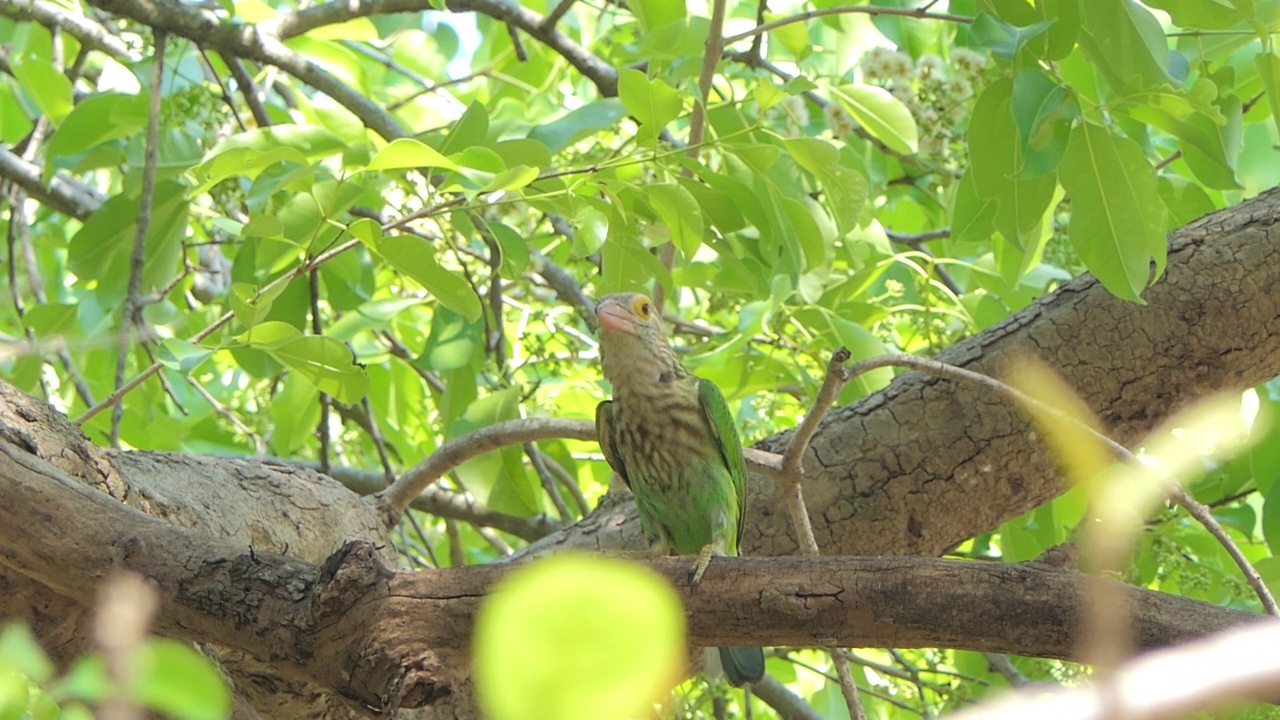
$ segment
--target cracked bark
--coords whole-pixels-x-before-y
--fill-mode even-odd
[[[234,592],[202,608],[223,613],[221,622],[195,616],[165,616],[173,635],[209,643],[239,691],[265,717],[349,717],[388,695],[419,702],[434,696],[431,683],[462,666],[457,643],[475,595],[504,568],[387,576],[373,568],[393,561],[375,509],[319,473],[283,464],[154,453],[116,453],[95,447],[50,407],[0,383],[1,489],[12,494],[20,473],[36,474],[26,488],[80,483],[82,494],[59,515],[19,525],[0,521],[0,610],[29,619],[62,660],[84,648],[84,604],[106,566],[186,553],[182,571],[147,572],[170,587],[165,612],[174,613],[183,586],[246,591],[235,583],[268,582],[249,570],[265,568],[310,587],[309,592],[267,583],[269,601],[234,600]],[[1171,411],[1210,391],[1242,388],[1280,373],[1280,191],[1273,191],[1174,232],[1167,276],[1147,293],[1147,307],[1117,301],[1089,278],[1079,279],[941,357],[974,370],[994,372],[1021,352],[1036,351],[1073,384],[1121,442],[1131,443]],[[819,541],[827,555],[934,555],[1061,492],[1052,462],[1013,407],[965,386],[907,373],[876,395],[830,414],[806,459],[809,506]],[[973,593],[1009,593],[1016,603],[1000,606],[993,595],[963,594],[964,577],[933,573],[931,560],[784,559],[713,562],[706,591],[688,597],[696,642],[827,642],[903,645],[915,643],[1037,654],[1069,654],[1074,605],[1071,574],[1021,566],[971,565]],[[1139,602],[1140,642],[1151,646],[1240,621],[1238,612],[1131,590]],[[633,505],[626,499],[610,498],[584,522],[539,544],[542,549],[561,546],[618,547],[639,535]],[[750,555],[786,555],[795,549],[788,520],[770,485],[754,479],[745,544]],[[403,584],[408,610],[388,616],[333,612],[347,592],[364,588],[372,607],[389,607],[376,588]],[[169,524],[152,523],[140,513],[100,541],[68,546],[61,540],[122,508],[121,503]],[[354,688],[333,674],[358,640],[366,659],[401,657],[395,673],[384,661],[357,669],[368,684]],[[467,717],[475,713],[465,684],[411,717]],[[290,623],[262,624],[271,610],[333,620],[325,632],[299,636]],[[363,571],[323,575],[324,563],[350,540],[363,540],[382,550],[341,553]],[[414,593],[439,593],[451,583],[474,583],[465,598],[430,604]],[[77,574],[57,573],[80,556],[100,558]],[[1022,628],[1016,645],[991,637],[1005,626]],[[151,526],[142,542],[132,542],[144,524],[184,533],[180,543]],[[776,452],[788,438],[784,433],[760,444]],[[11,513],[40,492],[2,503]],[[357,579],[345,591],[320,577]],[[412,629],[413,647],[387,644]],[[655,563],[656,568],[678,574],[685,564]],[[1057,608],[1029,601],[1044,594]],[[316,669],[317,657],[339,663]]]
[[[1038,355],[1067,380],[1101,419],[1113,439],[1130,446],[1176,409],[1215,391],[1241,390],[1280,374],[1280,189],[1273,189],[1236,207],[1217,212],[1172,233],[1166,275],[1145,293],[1145,307],[1114,298],[1091,276],[1079,277],[1000,323],[940,354],[937,359],[999,378],[1005,366],[1028,354]],[[850,406],[834,409],[820,428],[805,458],[806,497],[816,537],[825,555],[939,555],[960,542],[1055,497],[1065,489],[1048,449],[1036,439],[1027,420],[1014,406],[977,388],[907,371],[885,389]],[[743,545],[747,555],[785,555],[799,551],[782,498],[771,481],[753,476]],[[631,503],[607,504],[583,522],[540,541],[534,551],[552,547],[641,547],[638,523]],[[791,435],[786,431],[755,444],[760,448],[781,454]]]

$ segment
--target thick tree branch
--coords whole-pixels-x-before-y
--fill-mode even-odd
[[[264,553],[154,519],[74,480],[20,446],[5,441],[0,450],[0,564],[84,604],[91,603],[95,584],[115,568],[129,568],[155,581],[164,601],[158,627],[175,637],[219,643],[276,663],[284,673],[321,683],[372,707],[422,705],[447,695],[470,641],[470,625],[484,593],[513,567],[501,564],[454,570],[393,573],[383,568],[368,543],[351,543],[322,566]],[[1001,564],[909,558],[807,558],[743,559],[717,558],[695,592],[682,594],[691,613],[690,641],[696,645],[832,643],[894,647],[954,647],[1052,657],[1074,657],[1084,575],[1034,564]],[[1229,626],[1256,620],[1256,616],[1174,596],[1123,587],[1142,648],[1175,643]],[[28,529],[53,517],[81,517],[83,521],[32,543]],[[688,558],[662,558],[649,565],[683,588]]]
[[[85,46],[105,53],[121,63],[128,64],[137,62],[141,59],[119,39],[96,22],[73,12],[62,6],[45,0],[0,0],[0,14],[21,21],[33,21],[45,26],[61,28],[81,42]]]
[[[99,193],[55,174],[47,187],[44,182],[41,168],[35,164],[24,160],[4,147],[0,147],[0,178],[10,181],[22,188],[31,197],[65,215],[82,220],[87,218],[105,200]]]
[[[1213,214],[1172,233],[1167,274],[1145,293],[1146,306],[1118,300],[1090,276],[1078,278],[999,324],[939,355],[939,360],[990,376],[998,373],[1016,356],[1039,355],[1076,390],[1120,444],[1133,444],[1175,410],[1209,393],[1243,389],[1280,374],[1280,241],[1280,190],[1272,190],[1239,206]],[[987,390],[909,372],[898,376],[887,388],[852,405],[834,409],[819,428],[804,459],[807,498],[817,543],[830,554],[941,554],[959,542],[1053,498],[1064,489],[1053,455],[1035,437],[1022,413]],[[743,551],[753,555],[795,554],[799,545],[775,483],[752,478]],[[539,545],[595,547],[607,545],[594,522],[586,522],[545,539]],[[628,530],[622,537],[639,538],[628,507],[607,507],[597,512],[599,522]],[[766,439],[758,448],[779,453],[788,446],[791,431]]]
[[[366,96],[302,55],[286,47],[280,38],[255,25],[221,23],[211,12],[165,0],[94,0],[94,6],[111,13],[132,19],[214,49],[225,55],[247,58],[278,67],[303,82],[328,95],[355,115],[369,128],[387,140],[408,136],[391,116]]]

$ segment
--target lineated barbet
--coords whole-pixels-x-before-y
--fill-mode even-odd
[[[614,389],[612,400],[601,402],[596,411],[597,434],[605,458],[634,494],[642,526],[653,553],[699,556],[690,573],[690,584],[697,585],[713,555],[738,555],[745,510],[745,466],[740,439],[726,401],[714,383],[693,376],[682,365],[663,333],[660,316],[650,299],[635,292],[606,295],[597,305],[603,373]],[[726,677],[735,685],[760,681],[764,671],[764,657],[761,648],[721,647],[718,654]]]

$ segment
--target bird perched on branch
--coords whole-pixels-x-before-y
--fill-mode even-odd
[[[713,555],[738,555],[745,507],[745,464],[738,432],[724,397],[714,383],[693,376],[681,364],[663,332],[659,313],[649,298],[635,292],[607,295],[597,304],[603,372],[613,389],[613,400],[601,402],[596,411],[597,434],[606,461],[634,493],[643,529],[654,554],[698,555],[690,574],[690,585],[698,584]],[[761,680],[765,660],[761,648],[721,647],[718,654],[726,676],[735,686]]]

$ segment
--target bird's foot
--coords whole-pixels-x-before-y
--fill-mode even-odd
[[[715,544],[708,544],[702,548],[694,564],[689,573],[689,582],[691,589],[697,585],[708,567],[712,557],[717,553]]]

